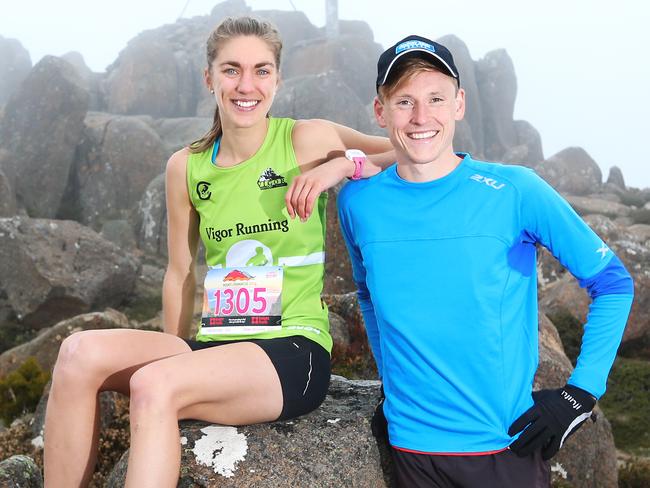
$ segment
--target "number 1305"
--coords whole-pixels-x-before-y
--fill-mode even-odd
[[[222,290],[217,290],[214,294],[216,302],[214,311],[215,315],[230,315],[236,311],[239,315],[260,314],[266,310],[268,304],[265,296],[266,288],[261,287],[253,289],[252,298],[249,288],[242,287],[236,291],[230,288]]]

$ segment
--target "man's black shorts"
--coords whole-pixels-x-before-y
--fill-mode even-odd
[[[328,389],[330,378],[330,356],[324,348],[315,342],[302,336],[291,336],[282,338],[266,339],[255,339],[203,342],[192,340],[185,340],[192,350],[197,350],[241,342],[250,342],[256,344],[265,351],[275,368],[280,381],[283,395],[283,407],[278,420],[285,420],[305,414],[317,408],[325,398]]]
[[[550,472],[548,463],[543,460],[539,450],[527,457],[519,457],[508,449],[493,454],[471,455],[433,455],[408,452],[392,448],[396,481],[399,488],[550,488]]]

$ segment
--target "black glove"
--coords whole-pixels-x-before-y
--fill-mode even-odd
[[[551,390],[542,390],[533,392],[533,398],[535,405],[529,409],[512,424],[508,431],[508,435],[512,436],[525,429],[518,439],[510,445],[510,449],[519,456],[524,457],[529,455],[537,449],[541,449],[543,459],[547,460],[553,457],[562,446],[566,438],[577,430],[581,424],[591,417],[596,401],[588,392],[572,385],[567,385],[563,388]]]
[[[378,403],[375,409],[371,422],[371,429],[373,436],[379,439],[383,438],[387,439],[388,435],[387,421],[384,415],[383,409],[385,397],[383,388],[383,384],[380,391],[380,398]]]

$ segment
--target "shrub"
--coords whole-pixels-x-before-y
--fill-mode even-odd
[[[627,206],[643,207],[648,200],[648,194],[635,188],[628,188],[627,190],[620,193],[621,203]]]
[[[650,448],[650,419],[647,414],[650,410],[650,363],[646,360],[623,358],[618,357],[609,376],[607,393],[603,396],[599,403],[611,424],[617,448],[637,454],[646,454]]]
[[[630,218],[637,224],[650,224],[650,209],[642,208],[636,209],[631,211]]]
[[[650,460],[646,459],[642,460],[638,459],[633,459],[632,461],[628,461],[624,466],[619,469],[619,488],[646,488],[650,486]]]
[[[25,413],[34,411],[42,395],[45,386],[50,378],[50,374],[42,369],[34,357],[30,357],[16,370],[8,374],[0,380],[0,417],[7,426],[16,418]]]
[[[565,352],[571,363],[575,366],[577,357],[580,351],[582,341],[583,329],[582,323],[569,312],[565,310],[558,310],[556,313],[548,314],[548,317],[555,326],[561,339]]]

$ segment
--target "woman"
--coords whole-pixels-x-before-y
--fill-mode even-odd
[[[62,345],[55,368],[46,417],[45,482],[50,487],[86,486],[91,478],[96,458],[99,419],[97,393],[108,389],[130,395],[131,444],[126,487],[176,487],[180,464],[179,419],[196,419],[228,425],[242,425],[290,418],[309,412],[322,403],[328,387],[330,339],[326,309],[320,302],[323,275],[325,198],[319,192],[359,169],[341,155],[348,147],[378,155],[376,163],[390,162],[389,143],[385,138],[371,137],[326,121],[295,121],[267,117],[278,86],[281,44],[276,30],[268,23],[249,18],[227,19],[208,38],[205,82],[217,104],[212,130],[203,138],[170,157],[166,171],[169,261],[163,285],[164,333],[130,330],[87,331],[71,335]],[[199,236],[203,241],[210,270],[206,278],[203,319],[196,341],[187,340],[194,305],[196,252]]]

